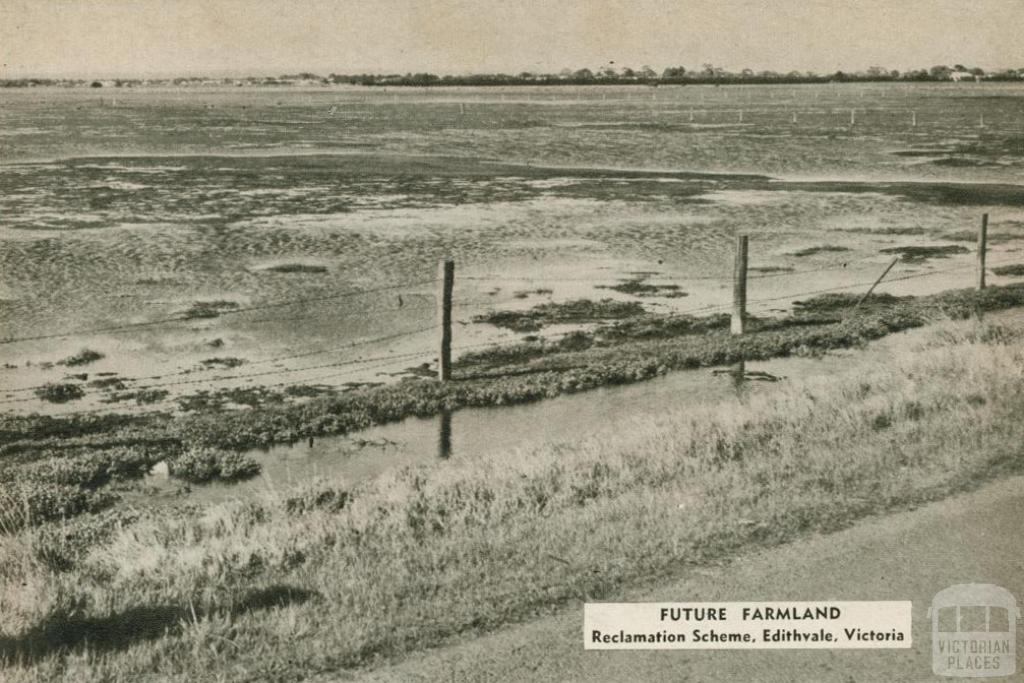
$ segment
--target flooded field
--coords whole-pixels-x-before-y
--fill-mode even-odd
[[[590,601],[617,600],[633,586],[728,561],[747,551],[847,527],[860,519],[920,505],[1018,470],[1024,433],[1024,85],[975,84],[448,89],[24,89],[0,98],[0,538],[0,670],[18,680],[291,680],[357,675],[362,668]],[[454,259],[454,355],[447,382],[438,378],[440,259]],[[750,237],[744,334],[731,333],[736,236]],[[977,230],[988,215],[988,287],[977,287]]]
[[[434,361],[437,260],[456,259],[456,351],[526,336],[472,319],[482,313],[579,298],[636,301],[652,312],[721,312],[729,303],[733,235],[751,235],[751,311],[758,315],[786,309],[803,294],[839,287],[866,288],[903,246],[940,247],[936,258],[902,259],[882,291],[920,294],[972,284],[973,233],[983,212],[991,213],[991,264],[1017,261],[1024,242],[1024,86],[987,84],[924,85],[391,89],[8,90],[0,102],[0,309],[3,409],[53,412],[180,409],[173,399],[203,391],[384,382]],[[69,401],[44,402],[35,389],[53,381],[82,387]],[[566,334],[573,326],[551,326],[540,335]],[[647,291],[620,287],[629,281],[651,286]]]
[[[818,358],[792,358],[776,359],[756,364],[762,381],[748,381],[739,388],[728,374],[708,371],[679,372],[638,384],[602,388],[525,405],[463,409],[428,418],[412,417],[399,422],[370,428],[350,435],[311,439],[247,452],[260,464],[260,476],[242,482],[210,484],[189,489],[189,503],[212,503],[241,498],[250,499],[271,498],[318,480],[354,488],[394,468],[428,466],[442,459],[468,463],[476,459],[510,455],[559,444],[566,445],[632,428],[651,411],[652,404],[691,410],[709,403],[725,403],[772,391],[776,382],[793,378],[832,374],[853,368],[863,352],[845,351]],[[148,505],[178,502],[183,491],[182,483],[169,476],[166,467],[156,466],[129,501]],[[888,340],[872,353],[876,356],[891,351],[895,340]]]

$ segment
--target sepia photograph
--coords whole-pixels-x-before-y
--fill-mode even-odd
[[[1024,0],[0,0],[0,680],[4,683],[676,682],[711,683],[900,683],[1024,677],[1024,373]]]

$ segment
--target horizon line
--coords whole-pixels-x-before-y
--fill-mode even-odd
[[[107,80],[111,79],[134,80],[163,80],[181,78],[224,78],[243,79],[292,77],[303,74],[309,74],[321,78],[333,75],[382,77],[387,76],[409,76],[423,74],[445,78],[466,78],[492,76],[502,76],[518,78],[522,73],[540,77],[561,77],[567,70],[574,73],[586,69],[597,75],[601,68],[580,67],[576,69],[564,67],[558,70],[462,71],[385,70],[353,69],[343,71],[303,68],[289,69],[285,68],[277,69],[278,73],[247,71],[231,69],[213,69],[201,71],[161,72],[97,72],[86,76],[79,72],[63,72],[48,74],[44,72],[26,72],[15,74],[4,74],[0,68],[0,80]],[[744,70],[751,69],[755,78],[760,74],[774,74],[785,76],[796,73],[803,77],[828,77],[838,74],[863,75],[875,66],[854,70],[841,69],[821,71],[806,69],[793,69],[785,70],[744,68],[735,72],[724,68],[721,73],[741,77]],[[920,66],[901,69],[891,69],[879,66],[887,74],[897,70],[901,75],[915,71],[927,71],[935,67],[955,68],[956,64],[937,64],[926,67]],[[1018,67],[1009,66],[989,67],[969,66],[967,70],[980,68],[986,74],[1024,71],[1024,65]],[[665,70],[685,66],[661,68],[660,72],[652,67],[657,79],[661,79]],[[685,75],[700,75],[703,70],[686,68]],[[641,71],[645,65],[633,70]],[[620,72],[615,78],[623,78]]]

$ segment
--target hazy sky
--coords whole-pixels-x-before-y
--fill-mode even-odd
[[[0,61],[3,77],[67,75],[86,76],[249,73],[272,74],[308,70],[320,73],[429,71],[438,73],[543,71],[600,66],[613,61],[620,67],[683,65],[694,69],[707,61],[731,69],[812,70],[816,71],[857,70],[876,65],[902,69],[957,63],[988,68],[1024,66],[1024,0],[272,0],[0,0]]]

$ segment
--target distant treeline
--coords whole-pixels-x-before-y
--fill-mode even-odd
[[[749,69],[733,72],[708,64],[700,70],[691,71],[682,66],[665,68],[660,74],[647,67],[638,70],[606,68],[596,71],[584,68],[576,71],[564,70],[555,75],[525,72],[513,75],[509,74],[437,75],[429,73],[340,75],[332,74],[324,80],[333,83],[344,83],[371,86],[459,86],[562,85],[619,85],[702,84],[786,84],[842,82],[935,81],[962,80],[991,80],[1012,81],[1024,79],[1024,69],[1008,69],[987,73],[981,68],[968,68],[958,64],[952,67],[942,65],[903,72],[876,67],[864,71],[823,74],[794,71],[784,73]]]
[[[331,74],[323,76],[308,72],[276,76],[225,78],[191,77],[156,79],[115,79],[99,80],[30,78],[0,80],[0,87],[37,87],[41,86],[86,87],[190,86],[200,85],[259,86],[320,85],[342,84],[368,86],[507,86],[530,85],[604,85],[733,84],[780,84],[866,82],[917,82],[961,80],[1016,81],[1024,79],[1024,69],[1007,69],[989,72],[977,67],[937,65],[930,68],[901,71],[875,67],[862,71],[850,72],[838,71],[827,74],[797,71],[786,72],[743,70],[735,72],[706,63],[700,70],[689,70],[682,66],[665,68],[660,74],[646,66],[639,69],[606,67],[596,70],[586,68],[575,70],[565,69],[558,73],[543,73],[444,75],[427,73],[383,74]]]

